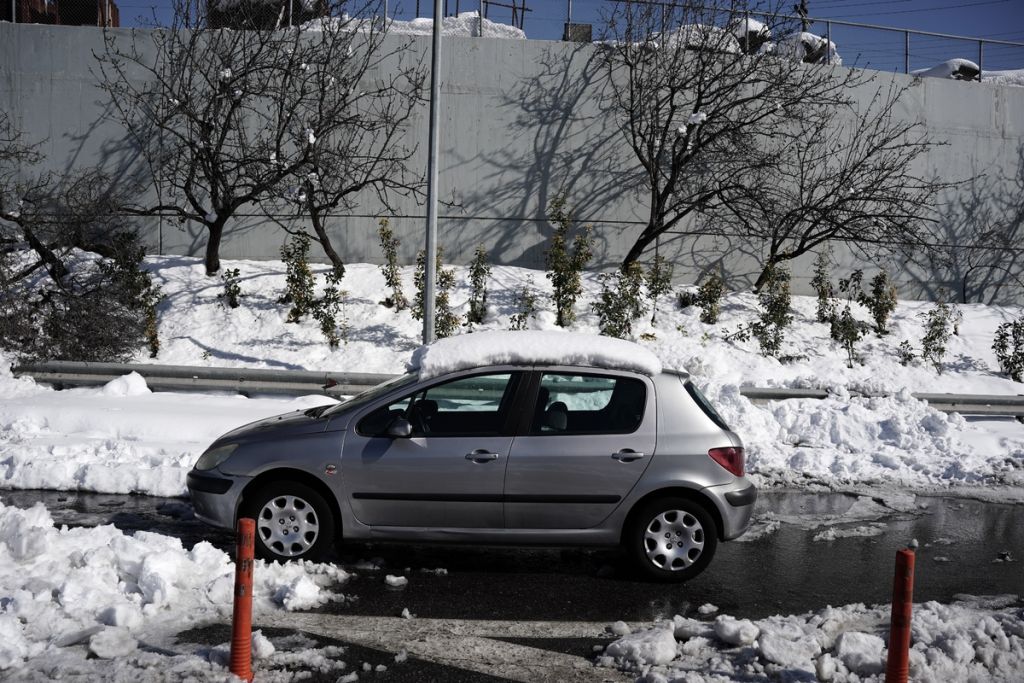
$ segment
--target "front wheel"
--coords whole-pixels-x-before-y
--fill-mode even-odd
[[[289,481],[268,484],[246,498],[240,516],[253,518],[256,522],[255,551],[257,556],[272,561],[283,561],[300,559],[315,560],[323,556],[334,540],[334,519],[329,506],[317,491],[301,483]]]
[[[625,540],[627,550],[632,557],[637,568],[645,577],[660,581],[686,581],[700,574],[709,565],[717,546],[717,534],[714,521],[703,506],[685,498],[667,497],[646,503],[633,518]]]

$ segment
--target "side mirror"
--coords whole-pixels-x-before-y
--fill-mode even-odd
[[[410,422],[403,417],[397,417],[388,425],[387,432],[388,436],[394,438],[407,438],[411,436],[412,432],[412,426]]]

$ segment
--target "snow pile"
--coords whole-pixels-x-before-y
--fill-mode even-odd
[[[963,80],[971,80],[976,79],[980,71],[978,64],[966,59],[958,58],[948,60],[930,68],[915,70],[911,72],[914,76],[922,77],[952,79]]]
[[[794,680],[877,681],[883,678],[887,653],[884,639],[888,634],[889,607],[856,604],[838,608],[828,607],[813,613],[791,616],[775,616],[751,622],[722,614],[711,622],[677,616],[648,629],[625,635],[608,646],[597,664],[642,674],[645,682],[681,680],[694,683],[740,680]],[[963,596],[949,606],[931,602],[914,606],[909,678],[923,681],[1016,680],[1024,661],[1024,609],[1017,595],[982,598]]]
[[[202,541],[187,551],[178,539],[144,531],[129,536],[111,526],[92,528],[56,528],[42,503],[26,510],[0,504],[0,671],[16,670],[28,658],[42,663],[85,658],[85,650],[67,650],[74,645],[84,645],[95,656],[103,658],[127,657],[143,643],[158,641],[200,622],[231,619],[234,567],[227,554]],[[308,609],[342,597],[329,588],[348,579],[348,574],[335,566],[298,562],[282,565],[257,562],[254,571],[254,609]]]
[[[774,44],[768,43],[761,49],[787,58],[806,63],[840,65],[842,64],[842,59],[837,50],[836,44],[824,37],[808,32],[796,32],[779,38]]]
[[[1010,70],[986,70],[982,72],[982,78],[983,82],[990,83],[997,85],[1024,87],[1024,69],[1012,69]]]
[[[481,19],[476,11],[461,13],[453,17],[444,17],[442,24],[442,34],[446,37],[481,37],[480,26]],[[389,21],[388,26],[388,33],[410,35],[431,35],[433,30],[433,18],[417,18],[410,21]],[[483,21],[483,37],[519,40],[526,40],[526,34],[520,29],[510,25],[498,23],[489,20],[485,17]]]
[[[151,392],[142,377],[135,372],[112,381],[102,387],[58,391],[11,378],[5,362],[0,358],[0,481],[1,486],[26,489],[83,490],[110,493],[143,493],[174,497],[186,493],[185,477],[198,457],[214,439],[229,430],[254,420],[330,402],[331,398],[312,396],[293,399],[249,399],[234,395],[206,395]]]
[[[554,331],[488,331],[442,339],[432,344],[421,347],[414,353],[408,367],[409,371],[417,371],[421,380],[458,370],[486,365],[562,364],[637,371],[652,376],[661,372],[661,361],[647,349],[628,341],[602,336]]]
[[[710,50],[734,54],[740,53],[740,43],[736,36],[729,30],[712,25],[696,24],[686,24],[664,36],[663,41],[666,46],[671,49],[677,49],[681,48],[697,50]]]

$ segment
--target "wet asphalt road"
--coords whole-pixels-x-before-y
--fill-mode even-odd
[[[882,519],[857,519],[849,513],[857,497],[841,494],[763,492],[754,518],[778,528],[751,541],[723,543],[707,572],[680,587],[633,580],[624,560],[616,550],[547,549],[370,545],[348,545],[334,559],[356,575],[342,591],[356,600],[330,604],[323,611],[352,615],[397,616],[405,607],[420,618],[537,621],[648,621],[677,614],[692,615],[701,604],[714,603],[724,613],[751,618],[810,611],[829,605],[886,603],[890,598],[894,552],[915,537],[919,543],[914,601],[950,601],[956,594],[1024,593],[1024,507],[940,497],[917,497],[915,511],[908,513],[882,509],[863,498],[858,504],[884,512]],[[125,531],[148,530],[179,537],[187,548],[204,539],[228,551],[232,545],[232,534],[211,529],[191,518],[191,509],[185,500],[134,496],[28,491],[0,491],[3,503],[25,507],[42,500],[57,523],[84,527],[110,523]],[[829,541],[813,539],[826,528],[846,529],[874,524],[880,535],[844,537]],[[400,591],[384,585],[384,574],[405,574],[410,584]],[[999,560],[1008,551],[1013,561]]]

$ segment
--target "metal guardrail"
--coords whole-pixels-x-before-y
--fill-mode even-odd
[[[131,372],[136,372],[144,378],[151,389],[157,391],[219,391],[239,393],[244,395],[261,394],[292,395],[319,394],[334,397],[356,394],[396,376],[388,374],[211,367],[50,361],[17,365],[12,368],[14,375],[32,377],[35,381],[52,385],[59,389],[80,386],[99,386]],[[926,401],[937,410],[972,415],[1024,417],[1024,395],[983,395],[935,393],[913,393],[913,398]],[[755,387],[742,387],[740,393],[754,402],[794,399],[824,399],[831,396],[826,390],[818,389]],[[886,394],[850,393],[855,396],[882,396]]]

